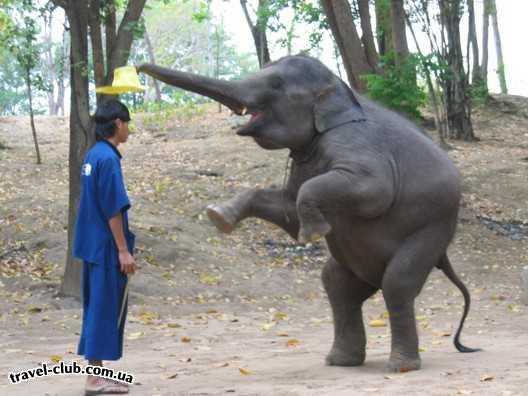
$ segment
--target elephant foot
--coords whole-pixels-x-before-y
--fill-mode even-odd
[[[400,373],[404,373],[410,371],[419,370],[421,366],[421,361],[420,357],[414,358],[407,358],[400,356],[396,358],[391,356],[388,363],[387,368],[390,372]]]
[[[327,235],[331,230],[331,226],[325,222],[321,222],[323,223],[318,223],[314,225],[301,225],[298,236],[298,241],[301,243],[313,243],[319,240]]]
[[[363,364],[365,360],[365,353],[356,351],[351,353],[352,352],[347,352],[334,346],[329,353],[326,358],[326,365],[331,366],[344,366],[348,367],[353,366],[358,366]]]
[[[234,230],[236,223],[236,219],[233,213],[228,209],[219,205],[209,205],[207,208],[207,215],[208,217],[218,230],[224,233],[230,233]]]

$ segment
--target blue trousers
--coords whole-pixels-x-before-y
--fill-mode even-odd
[[[122,357],[124,324],[126,320],[126,316],[128,301],[124,302],[126,304],[120,324],[118,323],[127,277],[120,270],[117,252],[113,249],[108,249],[107,260],[104,264],[84,262],[82,276],[83,321],[81,335],[78,347],[78,354],[83,356],[88,360],[117,360]]]

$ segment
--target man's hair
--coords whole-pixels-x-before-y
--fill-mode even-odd
[[[119,119],[124,122],[130,121],[130,114],[128,109],[124,104],[119,101],[114,99],[111,99],[104,102],[97,107],[95,114],[95,119],[96,125],[95,130],[96,136],[96,140],[100,140],[112,137],[115,133],[116,129],[115,119]]]

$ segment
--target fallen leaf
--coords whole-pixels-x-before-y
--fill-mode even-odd
[[[128,335],[127,338],[129,340],[135,340],[141,338],[144,334],[144,332],[140,331],[139,332],[135,332]]]
[[[385,320],[381,319],[370,320],[369,325],[371,327],[386,327],[387,325]]]
[[[490,381],[494,380],[495,377],[493,375],[485,374],[487,375],[483,375],[480,379],[481,382]]]
[[[61,361],[62,360],[62,356],[58,355],[52,355],[50,358],[51,361],[55,363],[57,363]]]
[[[168,379],[173,379],[177,377],[178,375],[177,373],[173,373],[175,374],[168,375],[164,378]]]
[[[248,370],[243,368],[239,368],[240,373],[243,375],[249,375],[253,374],[252,372]]]
[[[281,332],[277,333],[277,336],[282,337],[288,337],[289,335],[289,334],[284,332]]]
[[[184,336],[182,337],[181,338],[181,342],[186,343],[187,343],[191,342],[191,338],[187,337],[188,336]]]
[[[165,325],[169,328],[181,328],[182,326],[177,323],[168,323]]]
[[[299,345],[300,343],[300,341],[296,339],[289,339],[286,344],[289,347],[295,347]]]

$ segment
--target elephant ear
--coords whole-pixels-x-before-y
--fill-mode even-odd
[[[347,123],[364,121],[366,118],[362,108],[352,90],[341,80],[337,79],[336,83],[321,91],[318,96],[313,109],[315,126],[317,132],[322,133]]]

